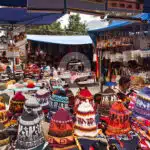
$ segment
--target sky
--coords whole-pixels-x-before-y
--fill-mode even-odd
[[[100,21],[100,17],[95,16],[91,15],[87,15],[81,14],[80,13],[81,21],[86,23],[87,24],[87,28],[90,29],[101,28],[107,26],[108,24],[109,23]],[[59,21],[61,22],[62,27],[63,27],[68,24],[68,22],[69,14],[67,14],[65,15],[58,20]],[[74,14],[76,13],[72,13],[70,14]]]

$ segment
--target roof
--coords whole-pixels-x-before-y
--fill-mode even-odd
[[[62,36],[46,35],[27,35],[27,39],[30,40],[40,42],[51,43],[55,44],[70,45],[79,45],[92,44],[92,41],[90,37],[88,36]]]
[[[112,30],[114,29],[123,27],[129,25],[133,24],[134,22],[129,21],[115,20],[113,21],[112,22],[112,23],[107,26],[103,28],[101,28],[94,30],[89,30],[89,32],[96,32],[99,31],[97,32]],[[148,13],[142,13],[140,14],[139,14],[135,16],[132,17],[135,18],[141,18],[143,20],[148,20],[150,16],[150,14]]]
[[[0,24],[22,24],[27,25],[31,24],[30,25],[34,24],[35,25],[50,24],[58,19],[62,16],[64,15],[62,14],[45,13],[32,13],[28,12],[25,8],[0,8]]]

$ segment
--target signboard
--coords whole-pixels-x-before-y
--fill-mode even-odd
[[[133,12],[141,12],[143,11],[144,1],[145,0],[108,0],[108,5],[107,7],[108,11],[118,11]]]

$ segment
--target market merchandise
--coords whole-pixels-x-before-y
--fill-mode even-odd
[[[38,116],[42,119],[43,119],[44,115],[43,116],[42,108],[38,102],[35,97],[31,96],[27,96],[27,99],[24,105],[24,111],[29,110],[27,109],[31,109],[35,114],[36,112]]]
[[[19,118],[18,123],[19,121],[18,133],[17,137],[15,150],[28,150],[26,149],[38,150],[39,147],[45,143],[45,142],[41,128],[41,119],[38,114],[31,109],[26,109]]]
[[[62,107],[63,108],[68,109],[68,106],[69,100],[66,94],[65,90],[59,89],[54,91],[53,92],[51,97],[50,106],[53,110],[53,108],[57,108],[57,109]]]
[[[5,125],[8,121],[8,112],[6,110],[5,104],[1,102],[0,103],[0,123],[1,123]]]
[[[22,113],[23,111],[23,107],[25,103],[26,99],[22,92],[17,92],[11,100],[10,103],[9,107],[9,111],[13,114],[18,113]]]
[[[49,131],[48,132],[47,139],[51,147],[52,146],[53,148],[57,148],[61,149],[65,148],[67,150],[67,147],[71,149],[72,147],[76,147],[76,144],[75,139],[73,135],[73,121],[67,110],[66,110],[62,108],[58,110],[52,117],[50,121]]]
[[[136,101],[135,106],[133,110],[133,114],[131,119],[132,125],[132,129],[136,131],[140,136],[142,140],[149,141],[150,141],[150,88],[148,87],[146,87],[141,90],[140,91],[138,94]],[[147,147],[150,148],[150,145]]]
[[[79,104],[76,112],[76,123],[75,121],[74,131],[75,135],[83,137],[95,137],[99,134],[98,133],[97,127],[95,119],[96,113],[93,107],[89,102],[88,100],[86,101],[80,103],[82,104]]]
[[[83,89],[79,89],[79,92],[78,90],[77,94],[75,98],[74,111],[76,113],[78,106],[81,102],[83,102],[87,100],[89,100],[89,101],[94,107],[94,100],[93,96],[89,90],[87,89],[89,88],[85,88]]]
[[[43,112],[47,113],[50,107],[50,97],[51,95],[49,91],[45,89],[41,89],[37,91],[36,94],[37,101],[38,101],[42,108]]]
[[[129,118],[131,113],[121,102],[122,101],[116,101],[112,106],[110,110],[110,118],[108,122],[108,126],[106,132],[106,134],[110,136],[111,135],[127,134],[131,129],[130,126]]]

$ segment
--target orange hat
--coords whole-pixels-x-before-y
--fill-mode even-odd
[[[108,122],[108,126],[106,132],[107,135],[111,135],[124,134],[128,133],[130,130],[130,126],[129,117],[131,113],[122,103],[121,101],[116,101],[118,102],[115,102],[112,106],[110,110],[110,118]]]

